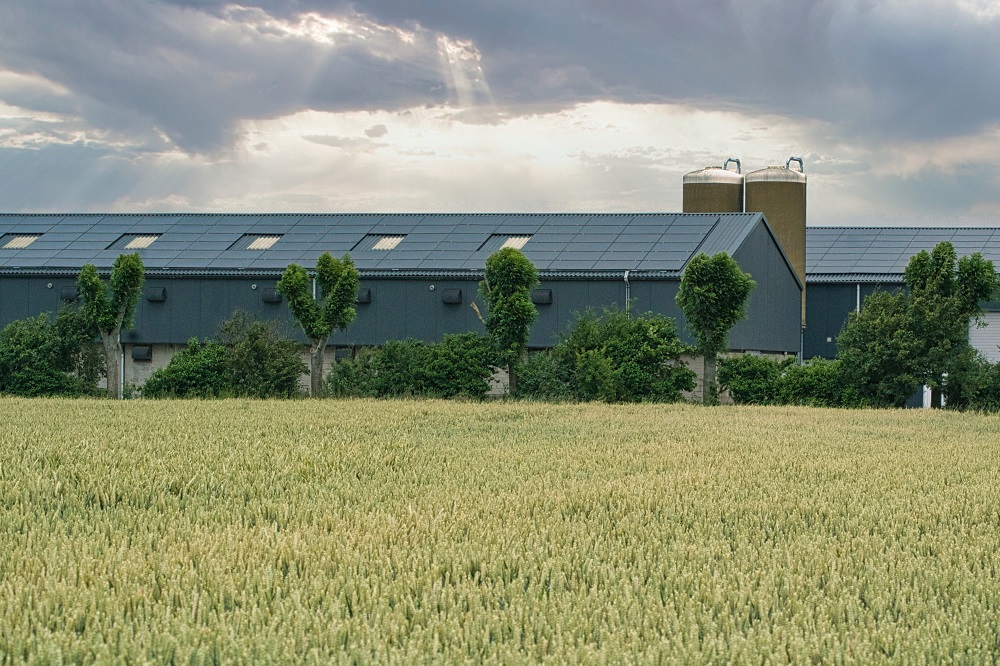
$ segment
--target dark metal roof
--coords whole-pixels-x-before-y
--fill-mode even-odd
[[[969,256],[977,251],[1000,267],[1000,227],[807,227],[807,282],[901,282],[907,264],[912,256],[923,250],[931,251],[941,241],[951,242],[959,256]]]
[[[532,236],[522,250],[544,275],[600,277],[629,270],[637,277],[677,277],[695,253],[735,252],[753,228],[764,221],[760,213],[723,214],[578,214],[66,214],[62,215],[0,214],[0,237],[9,234],[42,234],[24,249],[0,249],[0,273],[33,273],[76,270],[89,262],[101,269],[108,269],[122,250],[108,249],[125,235],[159,235],[147,248],[138,250],[149,273],[256,275],[277,274],[292,262],[311,267],[323,251],[339,256],[349,252],[363,275],[448,274],[476,276],[482,270],[489,252],[480,248],[494,235]],[[353,249],[368,235],[396,235],[405,236],[393,250]],[[266,250],[230,249],[247,236],[281,236]]]

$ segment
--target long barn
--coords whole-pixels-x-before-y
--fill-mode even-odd
[[[697,253],[728,252],[758,284],[749,301],[748,317],[731,331],[730,346],[735,350],[775,354],[799,354],[801,341],[801,283],[762,213],[664,214],[130,214],[0,214],[0,325],[58,308],[76,298],[75,279],[81,267],[90,262],[106,272],[120,253],[139,252],[147,271],[133,329],[123,334],[127,382],[139,385],[192,337],[209,338],[235,310],[285,322],[291,332],[294,323],[274,286],[290,262],[312,268],[321,253],[350,254],[361,274],[356,323],[331,340],[331,356],[396,339],[439,340],[444,334],[483,330],[472,307],[488,256],[502,247],[517,247],[538,267],[541,283],[532,295],[539,313],[529,345],[534,348],[550,347],[579,311],[630,303],[635,312],[655,312],[675,318],[684,337],[691,341],[675,299],[684,266]]]

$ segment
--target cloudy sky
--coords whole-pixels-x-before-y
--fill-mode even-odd
[[[682,173],[739,157],[745,172],[802,155],[809,178],[810,224],[926,218],[1000,220],[1000,6],[996,0],[441,0],[248,0],[240,4],[211,0],[12,0],[0,4],[0,212],[175,211],[679,211]]]

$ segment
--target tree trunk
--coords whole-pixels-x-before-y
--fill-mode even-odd
[[[110,332],[101,331],[101,338],[106,360],[107,395],[113,399],[120,399],[122,395],[122,379],[121,368],[122,348],[120,342],[120,328]]]
[[[317,341],[313,341],[313,345],[310,349],[310,396],[314,398],[318,398],[322,396],[323,379],[323,368],[325,352],[325,348],[327,344],[327,338]]]
[[[515,364],[509,364],[507,368],[508,372],[508,385],[507,396],[510,397],[515,395],[517,382],[516,381]]]
[[[703,403],[707,405],[718,405],[718,390],[716,377],[717,373],[717,356],[714,354],[705,354],[703,357],[703,382],[702,386],[703,394]]]

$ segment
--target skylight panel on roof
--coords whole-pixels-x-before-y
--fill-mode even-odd
[[[228,248],[230,250],[250,250],[261,251],[269,249],[283,236],[279,234],[264,235],[258,234],[246,234],[236,241],[233,245]]]
[[[0,238],[0,249],[25,249],[38,239],[43,234],[6,234]]]
[[[522,249],[532,237],[532,235],[493,234],[489,238],[478,250],[481,251],[495,252],[505,248]]]
[[[161,234],[126,234],[122,236],[113,243],[106,249],[113,250],[136,250],[148,248]]]
[[[368,234],[352,248],[352,251],[388,251],[396,248],[405,237],[404,235]]]

